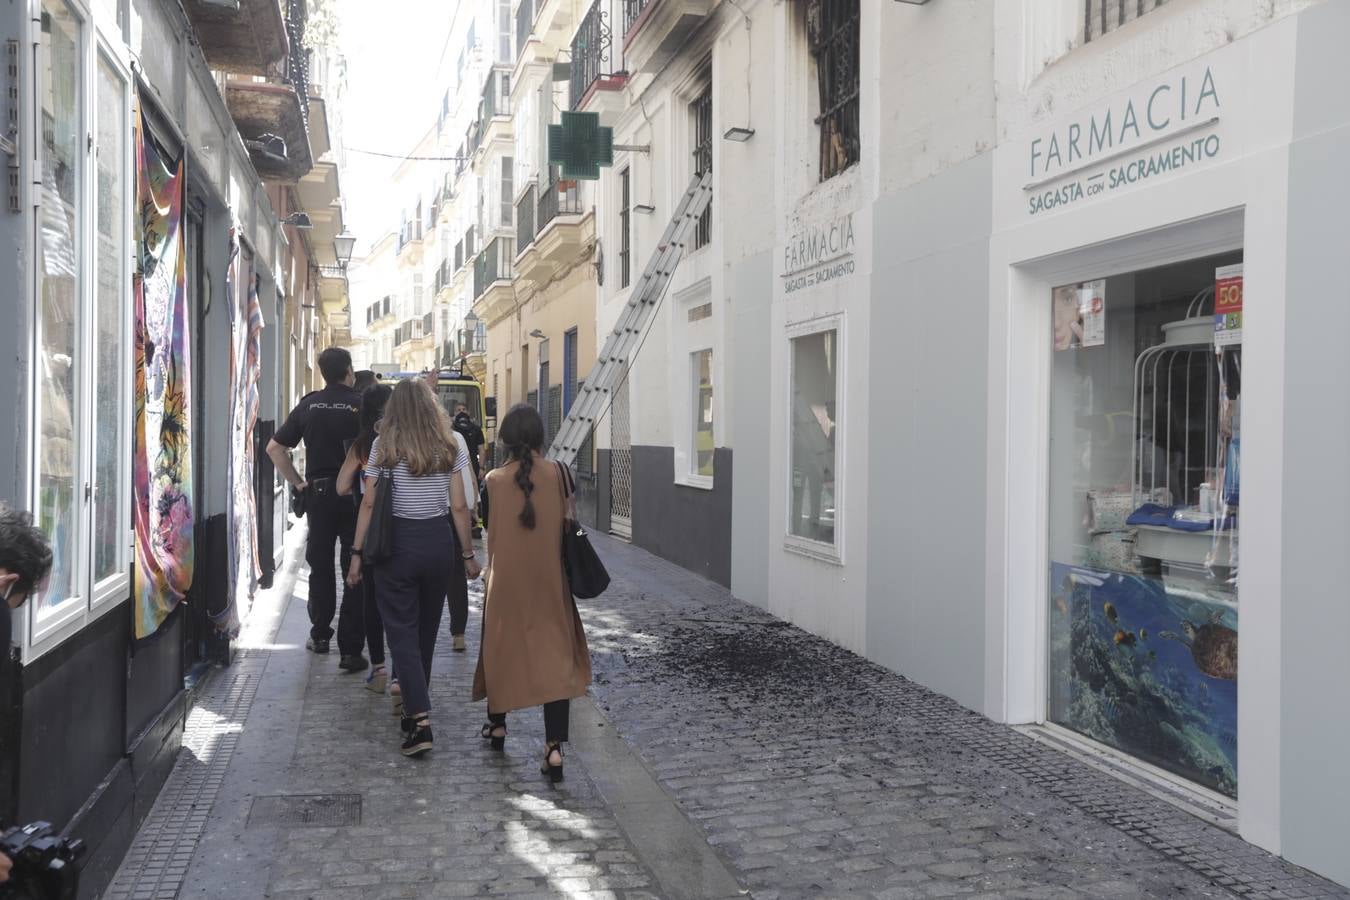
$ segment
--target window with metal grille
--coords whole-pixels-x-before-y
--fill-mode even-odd
[[[620,208],[619,213],[620,229],[619,252],[620,288],[627,288],[631,282],[631,229],[630,225],[631,209],[631,168],[624,168],[620,174]]]
[[[701,175],[711,171],[713,162],[712,115],[712,90],[710,81],[701,94],[689,105],[693,126],[694,145],[692,150],[694,174]],[[702,248],[710,242],[712,205],[708,205],[700,218],[695,231],[695,249]],[[710,79],[712,73],[708,72],[706,76]]]
[[[1085,13],[1084,24],[1084,42],[1089,42],[1106,34],[1163,5],[1167,0],[1083,0]]]
[[[547,398],[546,423],[547,432],[546,439],[551,442],[560,429],[562,420],[562,393],[560,385],[554,385],[549,388]]]
[[[824,181],[840,173],[860,159],[859,60],[860,24],[860,0],[811,0],[807,7],[807,32],[809,48],[816,64],[820,114],[816,121],[820,132],[820,179]]]
[[[570,412],[570,408],[577,395],[577,361],[578,333],[575,327],[564,333],[563,363],[564,367],[563,380],[564,395],[563,400],[563,406],[564,414]]]
[[[513,182],[514,166],[514,160],[511,156],[501,158],[500,207],[501,224],[505,227],[509,227],[513,224],[514,208],[513,200],[514,194]]]

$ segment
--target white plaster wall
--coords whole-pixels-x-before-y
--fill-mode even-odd
[[[1350,300],[1343,275],[1347,235],[1342,213],[1350,203],[1350,101],[1344,88],[1350,81],[1350,61],[1345,52],[1345,36],[1350,33],[1350,2],[1328,3],[1300,17],[1295,78],[1298,92],[1293,105],[1293,145],[1289,150],[1288,235],[1283,436],[1284,506],[1280,612],[1281,849],[1288,858],[1350,886],[1350,769],[1343,763],[1350,754],[1350,702],[1344,690],[1350,683],[1350,659],[1340,638],[1350,632],[1350,607],[1343,584],[1325,562],[1342,557],[1350,542],[1350,480],[1342,449],[1350,443],[1350,417],[1337,399],[1350,377],[1350,356],[1345,349],[1345,335],[1350,329]]]

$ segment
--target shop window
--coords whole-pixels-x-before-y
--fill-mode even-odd
[[[816,120],[820,137],[819,165],[820,181],[828,180],[857,162],[860,157],[860,0],[811,0],[807,6],[807,31],[809,48],[815,64],[820,114]]]
[[[100,55],[97,80],[96,223],[96,288],[94,293],[96,338],[95,419],[99,424],[94,438],[93,543],[94,584],[97,596],[99,584],[124,576],[128,566],[127,537],[130,514],[128,462],[131,450],[124,399],[131,395],[126,362],[125,324],[130,278],[127,268],[127,215],[129,196],[129,129],[125,104],[126,85],[121,75]]]
[[[1235,798],[1237,794],[1238,562],[1242,353],[1241,252],[1054,288],[1045,301],[1053,307],[1049,453],[1048,720]]]
[[[714,464],[715,446],[714,431],[712,349],[696,351],[691,356],[692,407],[693,413],[691,467],[694,475],[710,478],[714,476]]]
[[[790,339],[790,413],[791,455],[788,535],[807,542],[833,547],[837,544],[839,499],[836,494],[839,363],[839,333],[836,327],[796,335]]]
[[[712,113],[712,90],[710,82],[690,105],[690,115],[692,123],[693,143],[692,153],[694,174],[699,176],[712,171],[713,162]],[[711,239],[712,204],[705,209],[698,222],[695,231],[695,249],[699,249],[707,245]],[[710,71],[705,73],[704,77],[710,79],[711,75]]]
[[[620,173],[620,196],[619,219],[620,232],[619,251],[620,289],[627,288],[631,283],[631,168],[624,168]]]
[[[36,405],[38,429],[35,459],[38,472],[36,519],[51,539],[55,563],[38,615],[39,621],[54,609],[79,601],[85,592],[78,582],[84,556],[84,497],[81,461],[85,449],[81,426],[85,358],[81,350],[80,333],[86,322],[83,314],[84,232],[87,214],[84,180],[85,36],[79,17],[64,0],[43,0],[39,54],[40,102],[42,129],[39,152],[42,183],[40,237],[38,266],[38,394]]]

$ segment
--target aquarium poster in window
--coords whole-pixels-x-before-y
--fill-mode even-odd
[[[1215,290],[1215,347],[1239,345],[1242,341],[1243,313],[1243,264],[1218,267],[1215,272],[1216,277]]]
[[[1054,346],[1055,351],[1102,346],[1105,342],[1105,279],[1058,287],[1053,290]]]
[[[1237,797],[1237,665],[1238,613],[1229,593],[1197,583],[1173,584],[1136,574],[1051,562],[1049,720],[1230,797]]]

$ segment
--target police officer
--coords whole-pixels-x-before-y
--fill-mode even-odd
[[[360,395],[354,390],[355,375],[349,351],[332,347],[321,352],[318,362],[326,387],[303,397],[268,444],[267,452],[287,481],[303,495],[309,530],[305,557],[310,566],[308,610],[311,622],[311,635],[306,648],[317,654],[329,653],[336,602],[337,581],[334,559],[335,544],[340,544],[342,571],[348,569],[357,513],[350,499],[338,496],[335,482],[349,446],[359,432]],[[341,669],[350,672],[363,671],[369,664],[361,652],[364,641],[363,610],[360,593],[344,586],[337,633]],[[304,440],[306,451],[306,477],[302,479],[291,462],[288,451]]]

